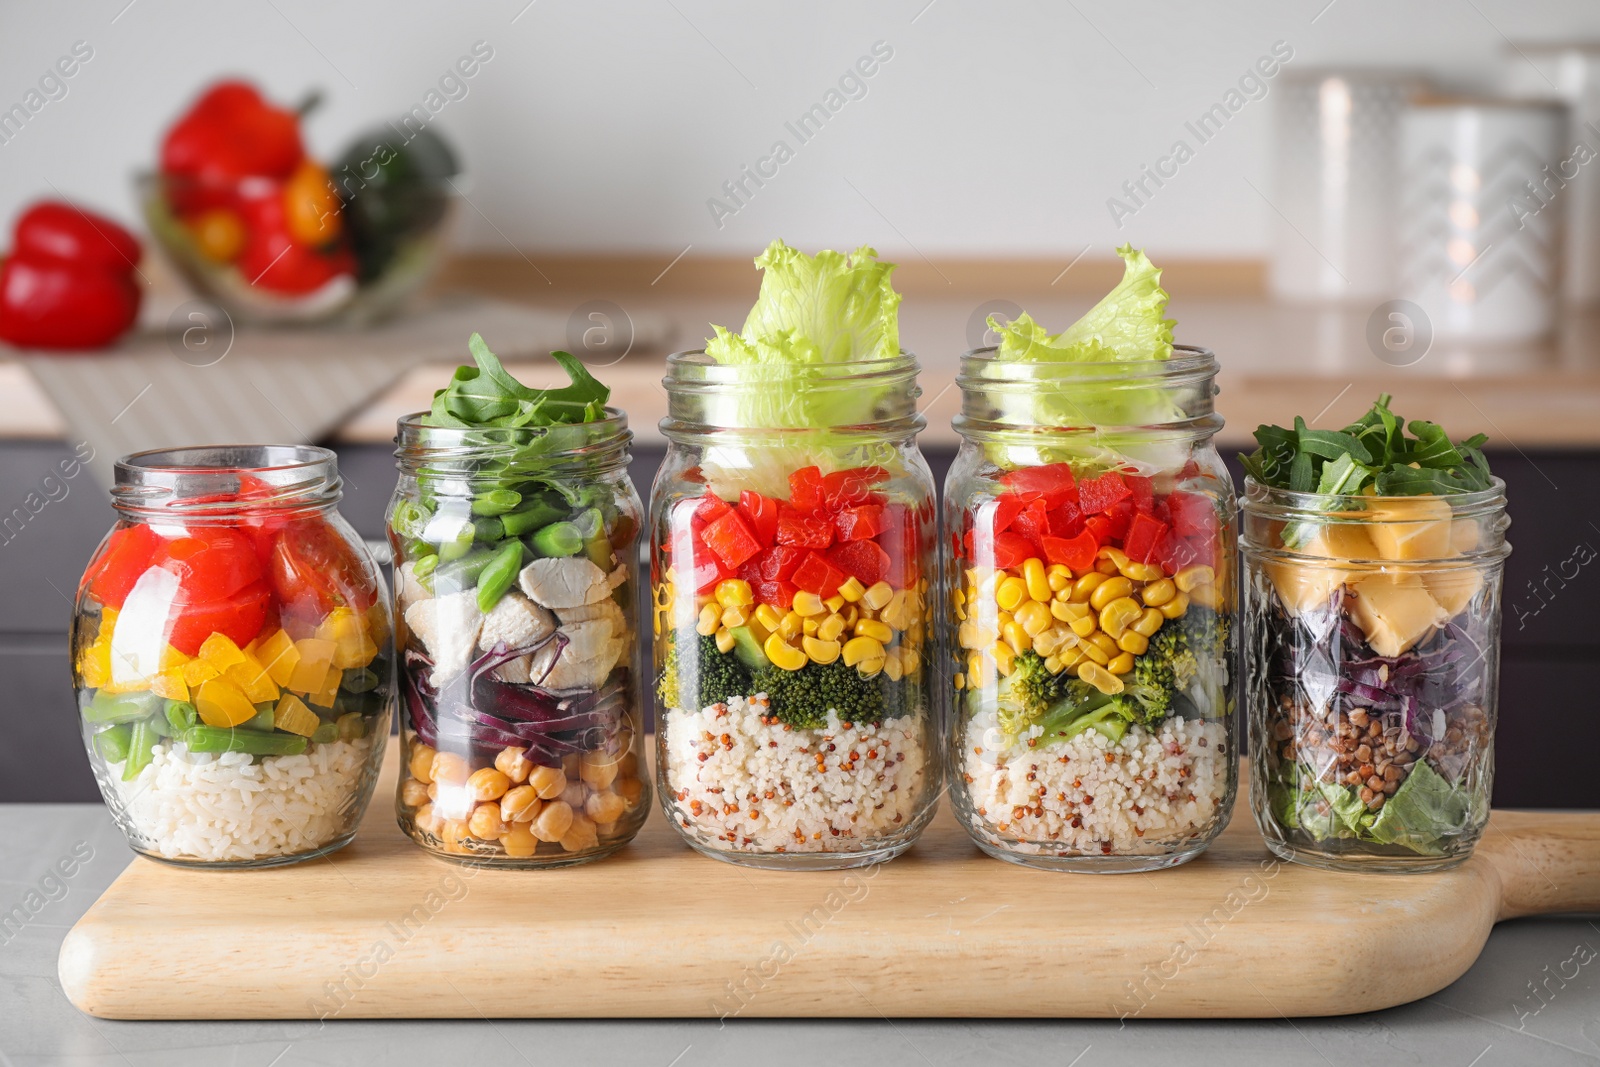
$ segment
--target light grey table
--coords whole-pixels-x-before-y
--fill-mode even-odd
[[[437,1064],[528,1065],[613,1063],[655,1067],[762,1064],[1003,1065],[1070,1067],[1157,1063],[1279,1067],[1295,1064],[1476,1067],[1600,1063],[1600,923],[1587,918],[1515,921],[1498,927],[1473,970],[1451,987],[1416,1004],[1374,1014],[1309,1020],[1100,1022],[972,1020],[734,1021],[633,1020],[617,1021],[409,1021],[132,1023],[101,1020],[81,1014],[66,1000],[56,980],[56,956],[65,933],[123,868],[132,854],[99,805],[6,805],[0,864],[0,1067],[49,1064],[157,1067],[317,1064]],[[51,873],[58,859],[89,854],[67,880]]]

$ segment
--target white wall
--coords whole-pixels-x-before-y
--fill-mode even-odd
[[[723,0],[647,0],[602,4],[550,0],[439,4],[343,0],[115,0],[63,3],[9,1],[0,7],[0,108],[10,107],[79,39],[93,47],[94,57],[0,151],[0,219],[7,223],[33,197],[60,192],[132,219],[129,174],[151,161],[160,133],[199,86],[223,72],[245,72],[284,102],[320,85],[329,99],[308,130],[314,152],[329,158],[355,130],[406,111],[479,39],[495,56],[433,120],[459,146],[474,176],[462,239],[471,247],[506,249],[499,233],[527,248],[752,253],[777,234],[803,246],[875,243],[888,254],[1067,254],[1128,239],[1172,255],[1262,255],[1271,210],[1245,180],[1270,193],[1269,98],[1249,104],[1120,230],[1105,201],[1182,135],[1183,123],[1216,101],[1277,40],[1294,50],[1289,69],[1343,63],[1415,65],[1460,86],[1491,86],[1513,40],[1600,39],[1600,4],[1590,0],[1165,0],[1133,4],[1104,0],[1002,4],[955,0],[754,5]],[[809,144],[784,129],[881,40],[894,54]],[[705,202],[782,138],[796,154],[719,229]]]

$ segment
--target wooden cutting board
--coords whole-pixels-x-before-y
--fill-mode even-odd
[[[587,866],[542,872],[475,871],[428,857],[400,833],[392,815],[394,751],[356,842],[330,858],[284,868],[232,873],[185,870],[137,858],[68,934],[58,959],[61,985],[78,1008],[97,1016],[126,1019],[731,1016],[1256,1017],[1336,1015],[1380,1009],[1427,996],[1471,967],[1496,921],[1535,913],[1600,910],[1600,814],[1497,812],[1474,858],[1453,872],[1422,876],[1332,874],[1275,861],[1262,844],[1242,796],[1233,823],[1205,855],[1180,868],[1145,875],[1089,876],[1032,871],[984,857],[944,810],[915,848],[898,860],[870,870],[795,874],[745,870],[702,858],[679,843],[656,811],[636,842],[612,858]]]

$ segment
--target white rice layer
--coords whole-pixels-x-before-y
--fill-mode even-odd
[[[706,846],[729,851],[766,852],[832,852],[870,850],[882,839],[908,827],[923,803],[925,757],[921,714],[871,724],[843,724],[831,710],[822,729],[793,729],[766,721],[767,703],[760,696],[711,705],[697,712],[673,709],[666,714],[667,778],[676,819]]]
[[[267,757],[258,763],[245,753],[196,754],[165,744],[156,745],[151,763],[132,781],[120,780],[120,763],[109,767],[124,810],[145,848],[165,858],[208,861],[233,861],[292,855],[320,848],[347,832],[369,756],[370,738],[314,745],[302,755]]]
[[[1216,721],[1169,718],[1152,731],[1135,724],[1116,742],[1093,730],[1041,748],[1030,748],[1025,739],[995,748],[993,741],[1002,736],[993,712],[972,717],[967,724],[962,759],[972,828],[984,841],[1013,852],[1052,855],[1133,855],[1169,852],[1187,842],[1208,836],[1219,816],[1230,778],[1224,726]]]

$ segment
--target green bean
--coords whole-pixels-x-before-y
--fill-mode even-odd
[[[153,759],[153,749],[159,738],[148,719],[135,723],[132,727],[127,758],[122,769],[122,780],[132,782]]]
[[[241,752],[253,755],[294,755],[304,753],[308,745],[307,738],[280,732],[268,733],[202,725],[189,728],[181,737],[191,752],[208,753]]]
[[[430,551],[425,554],[413,557],[413,576],[419,581],[423,581],[435,572],[440,560],[437,554]]]
[[[485,548],[479,548],[463,558],[443,563],[435,570],[433,577],[435,592],[439,595],[462,591],[476,584],[481,573],[496,554]]]
[[[472,523],[463,520],[460,525],[440,540],[438,547],[438,554],[441,560],[455,560],[463,557],[472,551],[476,534]]]
[[[120,763],[126,760],[131,747],[132,727],[126,724],[117,724],[95,734],[93,739],[96,750],[101,757],[109,763]]]
[[[531,546],[539,555],[546,557],[565,557],[577,554],[584,547],[584,539],[576,526],[569,522],[562,521],[550,524],[542,528],[532,535]]]
[[[570,520],[585,540],[595,537],[603,530],[603,518],[599,510],[592,508],[587,508],[579,513]]]
[[[564,505],[553,502],[548,496],[540,496],[529,506],[502,516],[502,523],[506,536],[521,537],[550,523],[560,520],[567,514],[568,510]]]
[[[145,718],[160,708],[162,698],[151,692],[145,691],[116,694],[109,694],[102,690],[97,691],[82,713],[85,720],[94,723],[126,723]]]
[[[475,497],[471,506],[472,513],[481,516],[501,516],[516,509],[521,502],[521,494],[511,489],[498,488],[486,491]]]
[[[367,729],[367,724],[364,716],[356,711],[340,715],[336,723],[338,737],[342,740],[354,740],[365,736]]]
[[[174,735],[174,731],[170,723],[165,716],[164,712],[158,711],[150,716],[146,721],[160,738],[169,738]]]
[[[174,732],[180,734],[191,726],[197,725],[199,721],[197,709],[192,703],[186,701],[168,700],[165,705],[164,714],[167,721]]]
[[[331,743],[338,739],[338,730],[335,723],[324,722],[316,728],[310,740],[315,744],[324,744]]]
[[[477,594],[477,603],[479,610],[485,613],[489,612],[511,587],[515,581],[521,566],[522,545],[517,541],[509,541],[504,543],[478,577]]]
[[[256,715],[240,724],[238,728],[264,732],[273,731],[275,718],[274,707],[271,703],[255,704],[257,711]]]
[[[499,518],[490,516],[473,519],[474,538],[480,543],[487,543],[499,541],[505,537],[503,521]]]
[[[340,687],[348,693],[359,694],[367,692],[377,687],[380,680],[377,673],[367,668],[359,668],[352,670],[347,670],[344,674]]]

